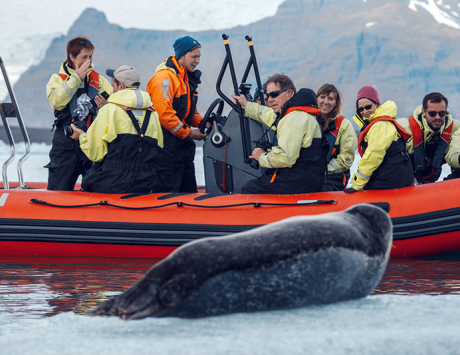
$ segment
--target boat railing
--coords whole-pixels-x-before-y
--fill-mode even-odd
[[[12,103],[5,103],[0,100],[0,113],[10,148],[10,155],[7,160],[3,164],[2,168],[3,186],[4,189],[9,189],[9,185],[7,173],[7,168],[14,160],[16,151],[16,147],[14,139],[8,119],[15,117],[17,120],[24,140],[25,148],[25,154],[18,160],[17,169],[19,185],[19,189],[26,189],[23,177],[22,168],[22,164],[30,156],[30,140],[20,112],[14,92],[9,80],[2,58],[0,56],[0,66],[4,81],[6,85],[11,102]]]

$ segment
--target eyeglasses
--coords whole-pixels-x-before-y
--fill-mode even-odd
[[[83,44],[91,45],[92,43],[88,40],[81,40],[77,43],[80,45],[85,45]]]
[[[287,91],[287,89],[283,89],[275,91],[268,93],[266,93],[267,97],[268,100],[271,96],[271,98],[275,98],[279,96],[282,93]]]
[[[359,112],[363,112],[365,110],[370,110],[372,108],[373,104],[369,104],[371,105],[367,105],[363,107],[358,107]]]
[[[440,112],[434,111],[428,111],[428,115],[433,118],[436,117],[436,116],[438,113],[441,118],[447,115],[446,111],[438,111]]]

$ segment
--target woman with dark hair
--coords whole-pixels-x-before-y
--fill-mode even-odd
[[[411,136],[395,120],[397,113],[396,104],[392,101],[387,101],[381,105],[377,91],[373,87],[365,86],[359,90],[356,102],[357,112],[353,118],[361,130],[358,139],[358,149],[361,156],[358,167],[358,171],[354,175],[351,182],[352,188],[346,188],[344,192],[350,193],[362,190],[375,190],[401,188],[412,185],[415,181],[411,162],[407,152],[405,142]]]
[[[80,149],[78,139],[76,140],[71,124],[85,131],[96,117],[99,109],[107,103],[106,99],[101,95],[105,91],[108,95],[112,94],[112,87],[108,80],[93,70],[92,58],[95,47],[87,37],[80,36],[70,40],[67,45],[67,58],[61,65],[59,74],[53,74],[46,86],[47,97],[54,110],[55,120],[53,126],[55,130],[49,155],[51,161],[44,167],[49,169],[48,180],[48,190],[73,190],[79,175],[85,174],[91,166],[91,162]]]
[[[333,84],[325,84],[317,90],[319,114],[317,118],[328,144],[326,179],[322,191],[341,191],[345,189],[350,178],[350,169],[354,161],[357,144],[357,139],[355,131],[350,121],[345,118],[342,114],[342,98],[338,89]]]
[[[303,88],[297,91],[291,79],[283,74],[275,74],[266,81],[267,108],[255,102],[248,102],[243,95],[233,95],[244,110],[245,116],[261,122],[275,130],[277,144],[267,151],[256,146],[249,158],[257,160],[260,166],[267,169],[263,175],[257,179],[247,181],[243,186],[241,192],[249,194],[295,194],[321,191],[325,177],[326,162],[322,147],[322,133],[315,116],[319,114],[316,94],[310,89]]]

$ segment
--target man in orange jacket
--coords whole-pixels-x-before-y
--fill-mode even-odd
[[[190,129],[194,127],[198,127],[203,119],[196,107],[198,96],[197,87],[200,82],[201,71],[195,69],[200,62],[201,52],[201,45],[197,40],[189,36],[185,36],[177,39],[173,44],[175,55],[168,58],[156,68],[156,72],[150,80],[147,86],[147,91],[151,96],[151,100],[155,109],[158,113],[164,136],[164,147],[160,155],[161,163],[165,170],[157,172],[163,183],[170,186],[170,192],[197,192],[197,187],[195,175],[194,160],[196,145],[194,140],[202,140],[207,136],[196,129]]]

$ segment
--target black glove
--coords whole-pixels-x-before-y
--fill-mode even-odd
[[[199,126],[198,127],[201,133],[205,133],[205,128],[206,130],[204,119],[199,123]]]
[[[354,193],[358,191],[359,190],[355,190],[354,188],[345,188],[343,191],[343,192],[348,193]]]

